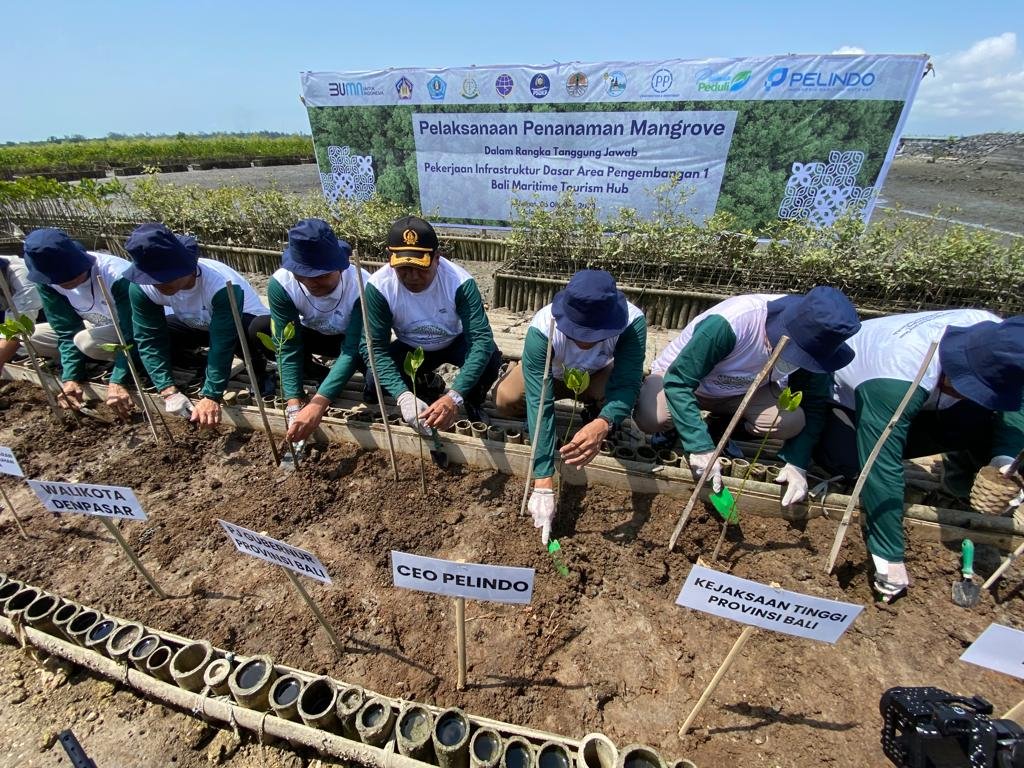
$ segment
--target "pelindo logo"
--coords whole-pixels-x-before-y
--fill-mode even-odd
[[[749,83],[752,75],[751,70],[744,70],[732,75],[728,73],[716,73],[712,68],[705,68],[697,73],[695,78],[699,92],[737,92]]]
[[[774,88],[783,86],[793,89],[803,89],[807,90],[837,88],[853,88],[868,89],[872,87],[876,79],[875,73],[869,72],[858,72],[854,71],[844,72],[808,72],[790,71],[788,67],[778,67],[769,72],[764,84],[765,91],[770,91]]]

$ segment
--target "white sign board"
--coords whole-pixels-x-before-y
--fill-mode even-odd
[[[746,624],[778,632],[831,643],[835,643],[862,610],[863,606],[810,596],[772,587],[695,565],[692,569],[676,601],[678,605],[698,610]]]
[[[1024,680],[1024,631],[1016,630],[993,622],[961,656],[960,660],[1010,675]]]
[[[529,603],[532,599],[535,571],[531,568],[527,568],[455,562],[392,551],[391,556],[394,583],[396,587],[477,600],[507,603]]]
[[[145,521],[147,517],[140,503],[131,489],[124,487],[50,481],[26,480],[47,510],[60,513],[67,512],[141,521]]]
[[[331,579],[326,569],[316,556],[307,551],[258,533],[246,528],[218,519],[218,521],[227,533],[238,550],[243,553],[283,567],[326,584],[332,584]]]
[[[0,446],[0,474],[5,474],[23,478],[24,474],[12,450],[8,447]]]

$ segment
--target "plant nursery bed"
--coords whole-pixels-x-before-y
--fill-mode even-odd
[[[674,605],[681,586],[698,555],[710,556],[720,525],[699,505],[672,554],[666,545],[683,506],[679,499],[596,487],[565,487],[554,530],[569,575],[561,575],[529,519],[518,518],[522,481],[496,472],[427,465],[428,495],[421,497],[416,460],[399,456],[400,481],[394,482],[386,454],[343,443],[326,446],[292,474],[272,467],[264,435],[227,428],[202,433],[175,422],[176,451],[154,444],[144,424],[109,427],[86,418],[75,428],[57,424],[32,384],[0,383],[0,444],[12,448],[28,477],[132,487],[150,520],[118,523],[121,531],[170,598],[158,600],[96,518],[45,512],[25,483],[0,477],[32,539],[21,540],[8,513],[0,515],[0,572],[108,612],[244,654],[267,654],[280,663],[390,694],[577,738],[601,730],[620,746],[647,742],[669,762],[685,757],[702,766],[881,765],[879,698],[892,685],[929,685],[989,698],[1000,715],[1024,697],[1020,681],[957,660],[966,647],[993,621],[1024,629],[1024,577],[1019,566],[973,610],[952,604],[950,586],[959,577],[957,551],[936,542],[911,539],[907,565],[915,582],[907,597],[889,606],[872,603],[866,555],[856,531],[834,576],[823,573],[836,525],[814,518],[801,528],[775,518],[744,517],[713,568],[801,593],[864,605],[864,611],[835,646],[757,630],[686,738],[676,732],[741,631],[741,625]],[[392,587],[391,550],[453,560],[535,568],[537,581],[530,606],[475,602],[467,604],[468,687],[457,691],[453,600]],[[216,520],[227,520],[312,551],[330,571],[332,586],[303,581],[348,649],[338,655],[278,567],[237,553]],[[185,726],[138,728],[118,713],[127,705],[123,691],[92,706],[106,721],[105,738],[135,740],[170,764],[190,765]],[[50,704],[50,689],[27,679],[30,667],[7,645],[0,650],[2,721],[23,723]],[[57,765],[55,751],[29,759],[6,744],[0,721],[0,764]],[[64,692],[52,698],[68,702],[68,726],[75,728],[82,702]],[[979,571],[986,573],[998,559],[997,551],[979,546]],[[14,684],[32,695],[10,696]]]

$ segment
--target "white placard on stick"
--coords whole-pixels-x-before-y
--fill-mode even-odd
[[[326,569],[316,556],[305,550],[258,533],[249,529],[217,519],[238,550],[243,553],[283,567],[326,584],[332,584],[331,579]]]
[[[147,517],[140,503],[130,488],[122,487],[52,481],[26,480],[47,510],[63,513],[67,512],[140,521],[145,521]]]
[[[24,474],[12,450],[8,447],[0,446],[0,474],[4,474],[19,477],[24,477]]]
[[[676,601],[680,605],[746,624],[778,632],[831,643],[835,643],[862,610],[863,606],[810,596],[772,587],[700,566],[694,565]]]
[[[394,584],[397,587],[483,601],[524,604],[531,602],[535,572],[532,568],[462,563],[391,551]]]
[[[1024,632],[1001,625],[992,623],[961,656],[960,660],[1010,675],[1024,680]]]

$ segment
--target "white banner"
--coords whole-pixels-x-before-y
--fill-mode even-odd
[[[764,585],[760,583],[695,565],[692,569],[676,601],[679,605],[769,630],[834,644],[862,611],[863,606],[810,596]]]
[[[24,477],[23,472],[12,450],[8,447],[0,446],[0,474],[4,474],[19,477]]]
[[[124,487],[50,481],[26,480],[46,509],[54,512],[63,513],[67,512],[140,521],[145,521],[147,517],[140,503],[131,489]]]
[[[218,519],[220,523],[238,551],[309,577],[326,584],[332,584],[331,579],[326,569],[316,556],[308,551],[258,533],[249,529]]]
[[[391,554],[394,583],[396,587],[476,600],[524,604],[531,602],[535,573],[534,569],[527,568],[454,562],[394,551]]]
[[[960,660],[1019,678],[1024,679],[1024,632],[994,623],[989,626],[961,656]]]

